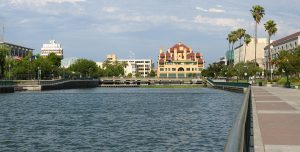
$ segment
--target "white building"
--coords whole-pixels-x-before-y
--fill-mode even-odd
[[[250,61],[254,61],[255,59],[255,39],[253,38],[251,38],[251,42],[246,46],[247,45],[243,44],[239,46],[234,49],[234,64],[236,64],[240,62],[244,62],[244,60],[245,58],[245,62]],[[261,68],[263,68],[264,54],[264,49],[266,45],[267,47],[268,42],[267,38],[258,38],[257,41],[256,59],[257,62]],[[246,53],[245,50],[245,46],[246,48]]]
[[[51,53],[54,53],[62,58],[63,58],[63,47],[62,49],[61,44],[55,42],[57,41],[53,40],[50,40],[50,43],[44,44],[43,43],[43,47],[41,49],[41,54],[39,54],[43,57],[47,56]]]
[[[127,64],[124,69],[125,75],[129,75],[127,74],[132,73],[133,77],[136,73],[139,73],[141,77],[148,77],[151,71],[152,67],[152,60],[150,59],[120,59],[117,61],[122,62],[126,62]]]
[[[299,32],[292,34],[277,40],[272,42],[270,45],[270,53],[271,57],[269,57],[269,48],[267,45],[264,49],[265,54],[265,58],[264,63],[265,68],[269,70],[269,71],[275,67],[269,68],[267,68],[267,63],[269,58],[272,60],[278,57],[279,52],[283,50],[285,50],[290,51],[295,49],[299,46],[300,42],[300,30]]]
[[[289,51],[293,50],[299,46],[300,40],[300,32],[298,32],[290,35],[277,40],[271,43],[270,45],[271,51],[270,49],[271,59],[275,59],[280,51],[285,50]],[[265,52],[265,58],[269,58],[268,47],[267,45],[264,50]]]
[[[152,69],[152,67],[153,63],[151,59],[117,59],[116,55],[114,54],[108,54],[106,58],[107,61],[114,62],[116,61],[121,62],[125,62],[126,64],[126,66],[124,68],[124,72],[126,76],[131,73],[134,77],[136,74],[137,73],[139,73],[141,77],[148,77]],[[103,62],[96,62],[97,66],[103,68]]]
[[[71,65],[77,61],[75,60],[79,59],[75,57],[72,57],[68,58],[64,58],[61,62],[61,67],[65,68],[69,68],[70,66]]]

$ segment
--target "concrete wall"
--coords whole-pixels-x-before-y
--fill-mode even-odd
[[[69,80],[71,81],[66,81],[59,83],[47,85],[43,85],[41,86],[41,90],[54,90],[67,89],[71,89],[88,88],[95,88],[99,86],[99,80]]]
[[[0,86],[0,93],[13,93],[14,91],[14,87],[10,86],[10,87],[7,86],[3,87],[5,86]]]

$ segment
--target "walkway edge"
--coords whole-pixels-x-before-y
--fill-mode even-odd
[[[256,107],[256,102],[254,98],[253,97],[253,92],[251,93],[252,103],[252,108],[253,112],[252,110],[253,122],[253,130],[254,146],[254,151],[257,152],[265,152],[265,150],[262,139],[261,132],[259,125],[257,112]]]

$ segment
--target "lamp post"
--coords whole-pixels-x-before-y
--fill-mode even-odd
[[[42,68],[38,67],[38,83],[40,86],[41,74],[41,69]]]
[[[8,72],[9,76],[9,80],[11,80],[11,73],[10,75],[11,68],[11,64],[9,62],[9,74]]]

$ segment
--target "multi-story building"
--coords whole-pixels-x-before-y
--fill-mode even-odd
[[[150,59],[118,59],[115,54],[108,54],[106,58],[106,61],[113,62],[123,62],[125,63],[124,72],[127,77],[128,74],[132,74],[134,77],[138,72],[141,77],[147,77],[149,76],[153,66],[152,60]],[[103,62],[96,62],[99,67],[103,68]]]
[[[185,45],[181,43],[179,43],[170,48],[169,48],[167,52],[163,52],[161,48],[158,58],[158,62],[157,77],[162,78],[185,78],[190,77],[201,76],[201,73],[204,67],[204,62],[202,54],[198,52],[193,52],[192,48],[190,48]]]
[[[136,75],[138,72],[141,77],[148,77],[150,74],[152,67],[152,60],[150,59],[119,59],[118,62],[125,62],[126,64],[124,68],[125,75],[128,75],[130,72],[132,75]]]
[[[35,49],[28,48],[23,46],[18,45],[5,42],[0,42],[0,44],[4,45],[9,48],[11,57],[20,59],[21,58],[25,57],[27,55]]]
[[[63,49],[61,45],[61,44],[58,43],[54,40],[50,40],[50,43],[44,44],[43,43],[43,47],[41,49],[41,54],[39,54],[43,57],[47,56],[51,53],[55,53],[56,55],[61,57],[62,59],[63,57]]]
[[[299,32],[292,34],[277,40],[273,41],[270,45],[270,49],[271,59],[275,59],[280,51],[285,50],[289,51],[293,50],[299,46],[300,40],[300,30]],[[267,45],[264,49],[265,53],[265,58],[269,58],[268,46]]]
[[[246,46],[247,45],[243,44],[239,46],[234,49],[234,64],[236,64],[240,62],[244,62],[244,58],[245,60],[245,62],[250,61],[254,61],[255,59],[255,40],[256,39],[252,38],[250,43]],[[264,51],[265,45],[266,47],[268,43],[267,38],[258,38],[257,41],[256,58],[256,60],[260,67],[263,68],[264,58]],[[246,48],[246,53],[245,50],[245,46]]]
[[[264,48],[265,56],[264,64],[265,68],[269,70],[271,73],[270,69],[271,71],[274,67],[274,66],[270,68],[266,67],[268,66],[268,60],[271,59],[271,60],[277,58],[280,51],[284,50],[289,51],[291,51],[295,49],[299,46],[300,42],[300,31],[295,33],[279,39],[274,41],[270,44],[270,54],[269,53],[269,46],[267,46]],[[270,56],[268,55],[272,55]]]

